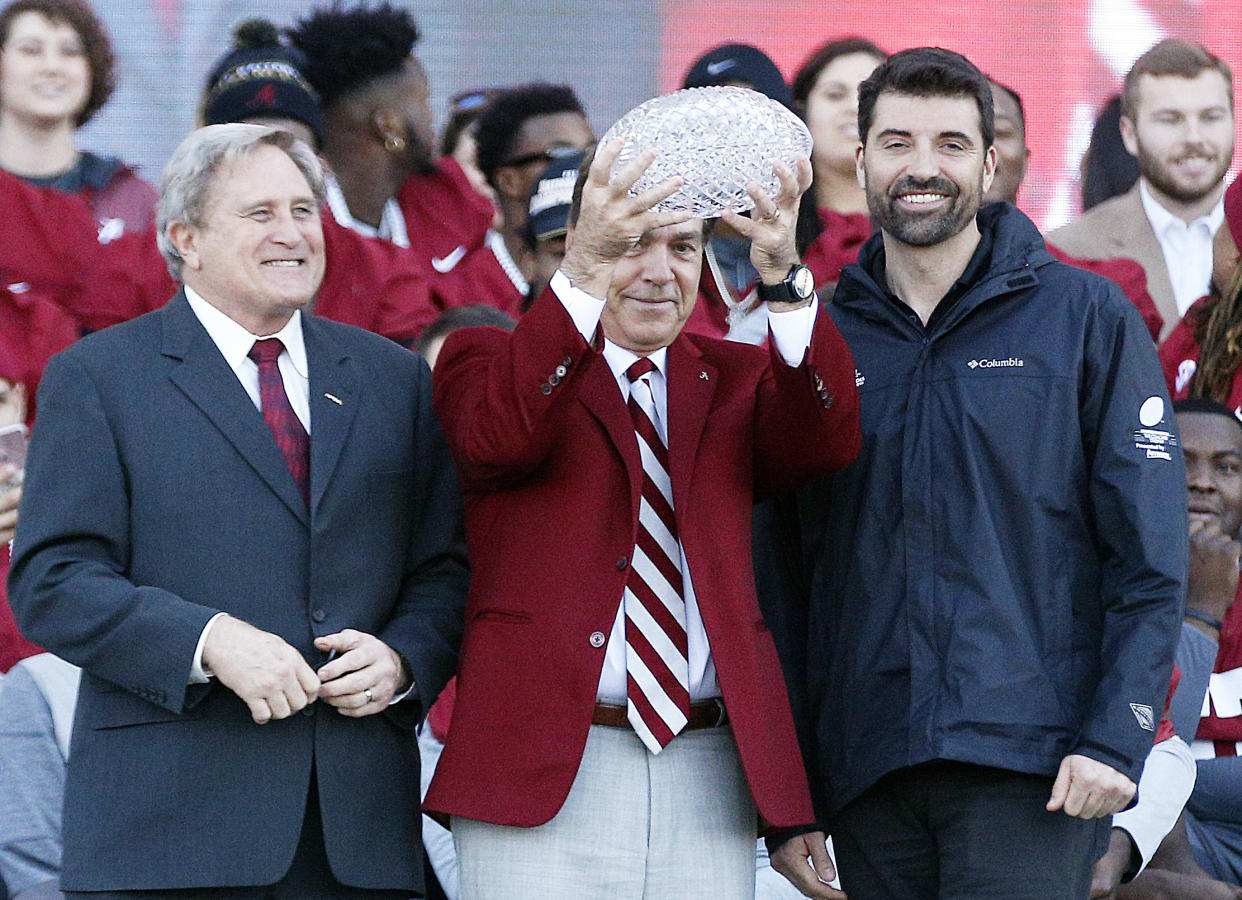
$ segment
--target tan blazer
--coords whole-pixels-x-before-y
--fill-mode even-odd
[[[1088,259],[1129,258],[1142,264],[1147,276],[1147,289],[1163,319],[1160,341],[1165,339],[1180,319],[1171,281],[1161,247],[1142,205],[1138,181],[1128,192],[1098,205],[1070,223],[1049,233],[1046,241],[1071,256]]]

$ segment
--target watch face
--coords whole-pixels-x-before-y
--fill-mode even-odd
[[[814,277],[810,269],[805,266],[798,266],[792,274],[791,281],[793,291],[797,297],[804,300],[810,298],[814,291]]]

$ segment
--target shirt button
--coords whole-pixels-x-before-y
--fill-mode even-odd
[[[302,715],[307,717],[315,715],[316,708],[316,704],[309,704],[300,711]]]
[[[322,609],[315,609],[311,614],[312,619],[317,623],[322,623],[326,618],[326,612]]]
[[[589,640],[592,647],[599,648],[605,644],[606,640],[604,633],[597,631],[591,634]]]
[[[624,570],[628,567],[629,563],[628,557],[624,556],[618,558],[616,565],[617,570]]]

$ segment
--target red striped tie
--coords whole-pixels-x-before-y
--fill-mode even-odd
[[[656,367],[644,357],[630,366],[626,373],[631,383],[628,406],[634,424],[643,465],[643,479],[637,539],[624,597],[628,693],[627,718],[651,753],[659,753],[686,724],[689,712],[687,637],[680,550],[669,475],[668,451],[655,424],[657,418],[648,374]]]
[[[261,412],[271,431],[304,500],[309,504],[310,483],[309,462],[309,436],[294,411],[287,396],[277,361],[285,346],[279,339],[271,338],[256,341],[247,355],[259,366]]]

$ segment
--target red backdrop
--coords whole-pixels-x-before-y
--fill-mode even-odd
[[[1161,37],[1176,36],[1199,41],[1242,74],[1242,2],[1235,0],[1022,0],[972,4],[948,2],[930,4],[916,0],[837,0],[831,3],[806,0],[771,0],[763,5],[723,0],[665,0],[660,90],[679,88],[684,73],[702,52],[721,43],[744,42],[760,47],[776,61],[788,78],[815,47],[836,36],[864,35],[890,52],[913,46],[942,46],[965,54],[989,75],[1023,95],[1032,161],[1019,204],[1041,225],[1052,227],[1078,214],[1077,170],[1096,113],[1110,95],[1119,91],[1122,76],[1139,54]]]

